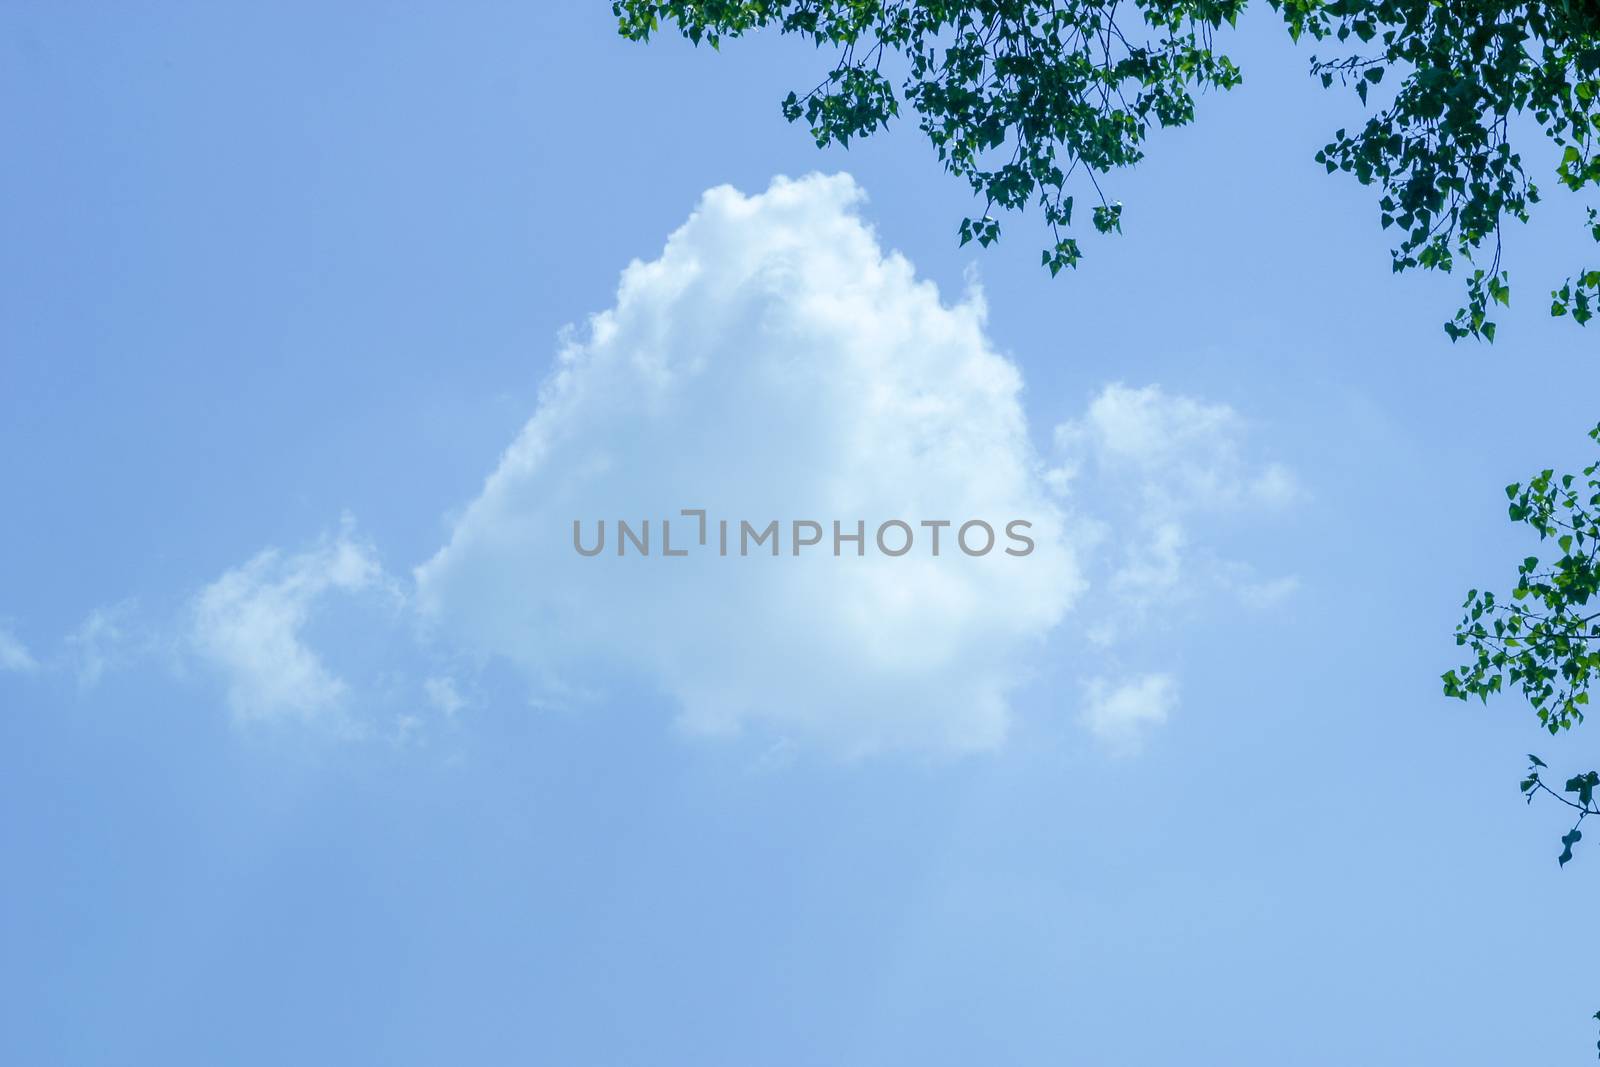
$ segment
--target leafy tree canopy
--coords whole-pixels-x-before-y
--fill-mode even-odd
[[[946,170],[968,182],[984,204],[981,214],[960,220],[959,239],[989,245],[1001,235],[995,211],[1038,206],[1052,235],[1040,261],[1054,274],[1082,258],[1073,215],[1078,197],[1091,204],[1090,222],[1101,234],[1121,231],[1123,205],[1106,190],[1106,179],[1141,159],[1151,129],[1193,121],[1196,93],[1238,85],[1241,70],[1215,47],[1215,33],[1235,24],[1245,0],[837,0],[613,0],[621,34],[640,42],[668,23],[693,42],[712,45],[768,27],[835,49],[838,62],[810,92],[791,92],[781,103],[786,118],[805,122],[820,147],[874,134],[909,105]],[[1510,275],[1501,267],[1502,227],[1507,219],[1525,221],[1541,194],[1512,142],[1513,121],[1528,116],[1562,153],[1556,181],[1577,193],[1600,183],[1600,5],[1588,0],[1520,4],[1501,0],[1269,0],[1293,38],[1335,45],[1340,54],[1310,61],[1323,86],[1350,86],[1369,113],[1360,129],[1337,131],[1316,159],[1377,189],[1382,226],[1398,233],[1393,269],[1468,270],[1466,303],[1444,327],[1451,337],[1494,338],[1491,305],[1510,303]],[[1600,269],[1583,268],[1552,291],[1551,312],[1585,322],[1600,308]],[[1600,217],[1590,208],[1588,226],[1600,242]],[[1388,80],[1391,89],[1380,105],[1374,90]]]
[[[1577,475],[1544,470],[1527,482],[1506,486],[1509,519],[1532,528],[1540,540],[1558,550],[1552,559],[1529,554],[1517,567],[1517,581],[1507,598],[1479,589],[1469,592],[1456,633],[1457,645],[1468,649],[1468,662],[1443,674],[1444,693],[1464,700],[1474,696],[1482,700],[1515,686],[1535,711],[1544,728],[1556,735],[1583,721],[1593,687],[1600,681],[1600,462],[1594,462]],[[1584,817],[1600,814],[1596,801],[1600,773],[1591,771],[1571,777],[1558,794],[1540,777],[1545,762],[1530,754],[1530,768],[1520,787],[1529,800],[1543,791],[1579,811],[1577,823],[1562,840],[1561,865],[1568,863]],[[1600,425],[1588,435],[1600,444]]]

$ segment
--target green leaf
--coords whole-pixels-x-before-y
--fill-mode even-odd
[[[1558,864],[1563,867],[1573,858],[1572,847],[1582,839],[1582,833],[1575,827],[1566,834],[1562,836],[1561,841],[1564,847],[1558,858]]]

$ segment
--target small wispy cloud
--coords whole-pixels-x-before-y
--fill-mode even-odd
[[[462,695],[455,680],[448,676],[432,676],[425,679],[423,683],[424,692],[432,707],[447,717],[453,717],[466,707],[467,701]]]
[[[131,600],[93,609],[77,629],[66,637],[67,663],[76,675],[80,687],[87,690],[95,687],[108,671],[125,665],[133,655],[130,646],[135,640],[133,620],[135,608]]]
[[[8,624],[0,623],[0,672],[30,673],[39,669],[39,663],[23,643],[13,632]]]
[[[224,677],[228,707],[241,719],[318,718],[339,712],[348,688],[302,639],[302,630],[330,592],[356,593],[384,586],[385,576],[371,548],[353,540],[348,525],[337,538],[306,552],[287,556],[275,550],[265,550],[244,564],[230,570],[200,591],[193,601],[190,642],[195,653]]]
[[[1083,415],[1058,426],[1054,434],[1057,465],[1049,479],[1117,533],[1106,545],[1113,554],[1106,583],[1114,602],[1103,605],[1108,618],[1122,614],[1135,620],[1153,608],[1164,608],[1200,589],[1224,588],[1261,607],[1292,594],[1293,577],[1250,581],[1248,589],[1239,585],[1239,576],[1251,573],[1250,567],[1197,552],[1195,531],[1234,516],[1284,510],[1304,495],[1291,471],[1281,463],[1252,458],[1246,448],[1246,422],[1231,406],[1169,392],[1156,384],[1135,388],[1116,382],[1098,392]],[[1101,635],[1115,631],[1115,623],[1101,620]]]
[[[1142,750],[1149,733],[1166,722],[1178,703],[1178,685],[1170,674],[1154,673],[1115,683],[1103,678],[1092,679],[1087,685],[1080,720],[1092,735],[1113,755],[1130,756]]]

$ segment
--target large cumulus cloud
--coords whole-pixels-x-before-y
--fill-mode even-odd
[[[759,720],[782,734],[818,737],[853,752],[903,745],[951,750],[993,747],[1006,735],[1009,696],[1024,679],[1031,654],[1072,604],[1082,585],[1073,525],[1046,483],[1019,401],[1020,373],[985,337],[983,302],[975,291],[950,304],[898,254],[886,254],[856,212],[862,193],[849,176],[812,176],[748,197],[729,187],[711,189],[657,259],[624,270],[614,305],[568,340],[530,418],[438,553],[416,570],[417,602],[435,634],[519,665],[539,690],[565,700],[616,672],[666,693],[689,729],[721,733]],[[721,557],[704,548],[672,560],[659,556],[659,521],[672,517],[675,546],[696,532],[682,508],[705,508],[713,521],[865,520],[869,532],[885,519],[1029,521],[1036,549],[1026,557],[951,551],[949,530],[937,559],[927,552],[926,529],[907,556],[833,556],[830,541],[795,558],[786,539],[780,556]],[[572,547],[572,524],[651,520],[657,540],[651,557],[579,556]]]

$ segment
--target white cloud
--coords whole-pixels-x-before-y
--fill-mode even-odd
[[[1169,674],[1147,674],[1118,684],[1099,678],[1089,681],[1080,720],[1093,736],[1115,755],[1132,755],[1141,750],[1150,731],[1165,723],[1178,701],[1178,684]]]
[[[1297,492],[1292,475],[1280,464],[1251,465],[1243,457],[1244,422],[1230,406],[1168,393],[1156,384],[1137,389],[1115,382],[1094,398],[1084,416],[1056,427],[1056,443],[1070,470],[1092,461],[1105,475],[1125,479],[1151,514],[1162,516],[1211,509],[1231,510],[1246,505],[1280,506],[1292,500]]]
[[[23,643],[13,634],[8,626],[0,624],[0,672],[28,673],[37,669],[39,664]]]
[[[1278,606],[1298,592],[1300,585],[1299,579],[1293,575],[1259,582],[1244,581],[1237,585],[1238,596],[1245,606],[1257,610],[1267,610]]]
[[[1156,384],[1137,389],[1115,382],[1097,394],[1082,417],[1062,424],[1055,431],[1058,467],[1049,475],[1052,486],[1077,493],[1077,499],[1109,518],[1121,557],[1114,565],[1107,584],[1120,601],[1120,608],[1137,619],[1154,607],[1168,607],[1186,592],[1210,585],[1235,589],[1237,574],[1249,570],[1238,564],[1208,558],[1203,574],[1193,573],[1192,527],[1246,512],[1282,509],[1301,495],[1294,478],[1283,464],[1246,459],[1246,423],[1230,406],[1169,393]],[[1234,590],[1243,598],[1264,607],[1293,593],[1294,578],[1284,577]],[[1101,622],[1101,639],[1116,629],[1113,623]]]
[[[951,305],[898,254],[885,254],[855,212],[863,195],[848,176],[807,177],[754,196],[713,188],[656,259],[627,267],[613,306],[568,333],[531,416],[433,557],[414,570],[415,594],[408,602],[349,531],[298,556],[270,550],[227,572],[194,598],[189,647],[225,679],[228,704],[239,719],[303,718],[370,731],[376,707],[396,710],[390,738],[409,745],[468,705],[455,668],[496,656],[522,671],[535,707],[596,703],[620,692],[661,692],[690,731],[715,734],[761,726],[774,765],[811,742],[853,755],[891,747],[961,752],[997,746],[1006,736],[1013,698],[1094,576],[1097,593],[1072,653],[1093,655],[1141,626],[1166,622],[1202,588],[1227,591],[1233,603],[1268,609],[1291,595],[1297,583],[1212,554],[1206,528],[1242,511],[1281,508],[1299,495],[1288,469],[1248,454],[1245,421],[1230,407],[1149,387],[1106,386],[1079,417],[1056,428],[1051,468],[1030,445],[1019,370],[987,340],[983,298],[974,285]],[[430,644],[404,642],[406,659],[357,678],[362,714],[352,722],[350,628],[342,628],[338,673],[313,649],[308,630],[334,598],[376,591],[417,610]],[[1088,682],[1082,722],[1110,751],[1132,754],[1177,702],[1177,682],[1166,673]],[[990,521],[1028,520],[1034,553],[965,556],[945,529],[939,558],[929,556],[923,520]],[[77,639],[83,676],[97,678],[118,635],[114,619],[92,619]],[[739,520],[781,523],[782,555],[738,555]],[[886,518],[910,523],[918,549],[895,559],[871,547],[872,531]],[[827,542],[833,520],[867,526],[866,557],[835,556]],[[650,525],[651,555],[617,556],[617,520]],[[609,526],[607,551],[591,559],[573,549],[573,520]],[[793,520],[821,522],[824,544],[793,555]],[[684,508],[705,508],[711,523],[705,547]],[[718,518],[732,522],[733,555],[716,552]],[[663,519],[689,557],[663,558]],[[367,635],[391,656],[392,616]],[[419,690],[436,719],[417,710]]]
[[[130,623],[133,607],[131,601],[113,605],[94,608],[78,628],[66,638],[67,649],[81,688],[90,689],[97,685],[107,671],[124,665],[129,658]]]
[[[580,690],[616,671],[669,693],[689,729],[725,733],[753,721],[857,753],[891,745],[957,750],[992,747],[1006,735],[1009,696],[1025,677],[1032,654],[1080,592],[1079,535],[1045,485],[1019,400],[1020,374],[986,339],[982,298],[973,291],[951,306],[897,254],[886,255],[853,211],[862,194],[849,176],[812,176],[747,197],[728,187],[712,189],[657,259],[626,268],[614,306],[568,342],[529,422],[453,528],[449,543],[416,572],[419,602],[439,635],[520,665],[544,695]],[[1032,521],[1037,550],[1025,558],[951,552],[948,531],[941,556],[834,558],[828,548],[800,557],[736,558],[702,551],[683,559],[580,557],[571,545],[572,520],[650,520],[659,540],[661,519],[695,506],[729,520],[867,520],[869,532],[883,519]],[[681,519],[671,529],[678,545],[695,524]]]
[[[1169,520],[1153,523],[1143,538],[1129,540],[1126,545],[1124,562],[1109,578],[1112,591],[1125,599],[1138,603],[1144,603],[1177,587],[1183,577],[1183,554],[1188,538],[1182,524]]]
[[[425,679],[423,683],[424,692],[433,707],[448,717],[453,717],[465,707],[467,702],[460,692],[454,679],[447,676],[432,676]]]
[[[338,538],[303,553],[286,556],[275,550],[263,551],[243,565],[230,570],[199,592],[192,605],[191,643],[196,654],[223,675],[230,710],[240,719],[309,718],[337,716],[348,688],[302,639],[302,631],[328,592],[360,592],[384,584],[382,571],[369,549],[352,541],[347,528]]]

